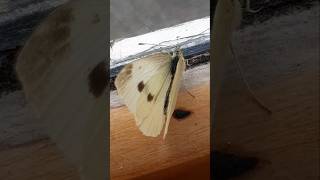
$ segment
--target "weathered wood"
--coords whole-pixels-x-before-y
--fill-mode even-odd
[[[42,179],[51,180],[67,179],[70,180],[81,180],[76,169],[65,161],[62,155],[55,146],[50,140],[46,139],[47,140],[43,140],[20,145],[10,149],[6,150],[0,152],[0,179],[7,180],[44,180]]]
[[[243,82],[240,77],[240,72],[233,61],[227,69],[227,75],[221,92],[221,101],[217,105],[217,111],[214,128],[214,148],[222,152],[230,153],[241,156],[254,157],[258,159],[258,165],[249,172],[238,178],[248,180],[263,179],[319,179],[320,174],[319,149],[319,68],[319,29],[313,27],[319,22],[319,5],[309,11],[305,11],[295,15],[297,17],[284,16],[266,24],[255,27],[249,27],[235,34],[235,55],[243,66],[246,78],[256,94],[272,111],[271,116],[258,107],[251,99]]]
[[[230,88],[224,92],[222,96],[223,102],[217,106],[217,113],[214,130],[214,148],[220,151],[242,156],[254,157],[258,159],[258,163],[255,169],[238,178],[241,179],[284,179],[315,179],[319,178],[319,104],[318,100],[320,95],[316,92],[320,89],[315,83],[320,79],[315,77],[313,73],[307,72],[296,78],[286,78],[286,80],[275,83],[273,85],[256,91],[266,102],[273,109],[273,114],[269,115],[260,109],[249,99],[244,86],[239,86],[236,88]],[[229,83],[227,87],[231,87]]]
[[[135,124],[132,114],[128,112],[127,108],[123,106],[111,109],[110,114],[111,143],[110,154],[111,158],[110,162],[111,174],[112,179],[127,179],[149,174],[188,162],[205,156],[209,157],[210,149],[209,138],[210,140],[210,103],[210,88],[208,83],[193,89],[188,89],[189,92],[197,98],[194,98],[183,91],[179,94],[177,105],[176,107],[192,111],[191,115],[185,119],[179,121],[172,118],[167,136],[164,141],[161,136],[154,138],[144,136],[139,130]],[[209,162],[209,158],[207,158],[207,165]],[[209,175],[209,169],[206,174]]]
[[[209,162],[210,156],[208,155],[203,157],[199,158],[174,166],[149,174],[135,178],[133,179],[138,180],[164,180],[162,179],[169,180],[175,180],[179,179],[188,180],[196,180],[194,179],[208,180],[209,178],[210,166],[210,160]]]

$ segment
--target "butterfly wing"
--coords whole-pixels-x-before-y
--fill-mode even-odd
[[[55,141],[57,145],[64,153],[66,158],[75,164],[79,169],[82,179],[102,179],[105,175],[105,164],[107,161],[106,149],[104,147],[104,135],[106,128],[106,105],[107,99],[105,91],[107,86],[107,74],[105,64],[106,56],[105,52],[106,44],[104,36],[106,25],[105,6],[103,2],[96,0],[91,1],[81,0],[76,1],[72,1],[60,7],[51,14],[34,32],[20,53],[18,59],[16,66],[16,70],[23,87],[27,100],[36,112],[40,121],[51,138]]]
[[[137,60],[125,66],[120,72],[115,80],[115,85],[117,89],[118,94],[124,101],[124,102],[128,107],[131,112],[136,112],[136,103],[140,94],[139,87],[138,88],[139,82],[141,88],[143,81],[143,85],[154,75],[158,72],[160,68],[164,66],[168,66],[171,58],[169,54],[161,53],[156,53],[158,54],[151,55],[147,57]]]
[[[184,58],[181,49],[179,52],[179,60],[177,64],[176,70],[174,76],[171,88],[168,99],[168,103],[166,115],[166,121],[164,133],[163,138],[165,138],[166,134],[167,134],[170,121],[171,118],[175,108],[179,90],[180,88],[184,72],[186,67]]]
[[[170,62],[164,66],[153,76],[147,82],[141,94],[138,99],[137,104],[140,106],[137,106],[135,117],[137,124],[144,135],[154,137],[158,136],[161,132],[165,119],[164,110],[165,100],[166,94],[169,88],[171,79],[170,68]]]
[[[129,109],[135,116],[135,120],[137,125],[144,135],[155,137],[159,135],[163,127],[164,121],[164,103],[167,90],[168,90],[171,78],[170,69],[171,55],[164,53],[157,53],[129,64],[124,67],[116,78],[115,84],[117,88],[118,94],[122,98]]]

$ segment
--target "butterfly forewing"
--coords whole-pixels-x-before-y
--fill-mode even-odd
[[[124,102],[132,113],[136,112],[136,108],[138,99],[146,83],[150,78],[156,74],[160,68],[168,65],[171,59],[170,55],[162,53],[158,53],[153,55],[137,60],[125,66],[118,75],[115,81],[115,85],[117,89],[118,95],[122,98]]]
[[[55,141],[57,145],[64,153],[66,158],[72,161],[78,168],[81,174],[82,179],[102,179],[105,172],[105,168],[106,155],[103,148],[104,136],[104,123],[106,115],[106,98],[105,89],[107,86],[107,74],[105,64],[105,38],[102,37],[105,33],[105,18],[103,2],[95,0],[91,1],[81,0],[76,1],[71,1],[54,11],[34,32],[23,48],[18,58],[16,68],[18,76],[21,82],[29,104],[33,106],[46,130],[50,137]]]
[[[171,56],[166,53],[157,53],[138,60],[137,60],[132,63],[125,66],[117,76],[115,83],[119,96],[122,98],[129,109],[134,115],[136,123],[142,133],[148,136],[156,136],[160,134],[165,120],[163,110],[165,93],[167,90],[170,77],[169,69],[170,69]]]
[[[166,112],[166,122],[165,126],[164,135],[163,137],[165,138],[166,134],[167,134],[170,121],[170,120],[175,108],[178,95],[182,80],[186,65],[185,66],[185,61],[181,49],[178,54],[179,58],[179,60],[176,67],[174,76],[172,82],[172,84],[168,98],[168,104]]]
[[[169,87],[171,76],[169,69],[170,62],[160,69],[158,73],[153,76],[146,84],[142,93],[139,97],[137,104],[138,104],[137,109],[135,113],[136,120],[140,130],[142,131],[144,135],[151,136],[158,136],[161,132],[165,119],[165,117],[163,109],[165,101],[165,95]]]
[[[119,96],[122,98],[129,109],[134,115],[135,119],[137,125],[144,135],[155,137],[160,134],[166,121],[166,128],[164,136],[166,134],[170,119],[174,109],[178,92],[181,82],[182,74],[185,69],[185,64],[182,53],[179,54],[179,59],[177,63],[174,63],[173,59],[170,54],[164,53],[159,53],[143,58],[125,66],[118,76],[115,82]]]

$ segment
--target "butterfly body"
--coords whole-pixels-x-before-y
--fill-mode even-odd
[[[164,136],[165,138],[167,132],[169,123],[176,104],[177,97],[181,82],[183,73],[185,70],[185,61],[181,50],[177,50],[171,55],[168,53],[158,53],[145,57],[125,66],[118,75],[115,82],[118,94],[124,101],[128,108],[134,115],[136,123],[143,135],[155,137],[159,135],[165,124]]]
[[[166,95],[164,109],[164,114],[167,114],[168,103],[169,101],[169,96],[170,94],[173,81],[176,71],[178,62],[179,62],[179,57],[175,55],[173,55],[170,66],[171,79],[169,87]]]

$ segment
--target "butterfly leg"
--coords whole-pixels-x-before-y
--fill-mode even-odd
[[[191,59],[186,59],[186,65],[187,67],[191,67],[192,66],[192,62],[190,65],[189,60]]]

